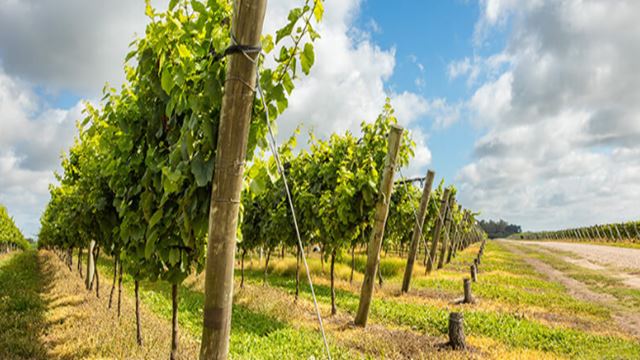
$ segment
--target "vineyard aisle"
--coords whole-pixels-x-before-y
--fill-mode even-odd
[[[135,325],[134,300],[129,291],[123,291],[121,316],[118,320],[115,305],[110,311],[107,307],[111,281],[100,281],[101,298],[96,298],[95,293],[85,290],[82,277],[75,270],[71,271],[50,251],[27,251],[3,256],[0,259],[0,332],[0,359],[93,359],[97,358],[118,359],[164,359],[171,340],[171,329],[169,321],[158,316],[143,305],[141,311],[143,319],[142,332],[145,339],[145,346],[137,347],[135,335]],[[194,358],[198,351],[196,338],[187,334],[181,336],[181,358]]]
[[[546,276],[552,281],[560,283],[567,288],[568,292],[578,300],[587,301],[600,304],[610,309],[620,328],[640,340],[640,250],[613,246],[541,241],[527,241],[497,240],[516,255],[522,256],[527,263]]]

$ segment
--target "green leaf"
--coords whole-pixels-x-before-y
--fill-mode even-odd
[[[309,74],[310,70],[314,63],[315,59],[314,51],[313,46],[311,43],[306,43],[304,47],[304,49],[300,57],[302,71],[307,75]]]
[[[145,13],[148,17],[152,18],[155,16],[153,8],[151,5],[150,0],[145,0],[145,5],[146,3],[145,9]]]
[[[183,44],[180,44],[178,47],[178,51],[181,58],[189,58],[191,57],[191,53],[187,47]]]
[[[147,234],[147,239],[145,245],[144,252],[144,256],[146,259],[150,259],[154,252],[155,248],[155,244],[158,237],[158,234],[157,230],[153,230]]]
[[[285,89],[288,94],[291,94],[294,88],[294,84],[288,72],[283,74],[282,83]]]
[[[149,220],[149,228],[153,228],[162,218],[163,214],[163,209],[161,208],[157,210]]]
[[[323,0],[315,0],[314,3],[314,16],[317,22],[319,22],[321,21],[323,16],[324,10]]]
[[[178,0],[171,0],[168,7],[169,10],[173,10],[176,6],[178,2]]]
[[[213,167],[214,163],[213,160],[206,162],[202,159],[201,153],[198,153],[191,162],[191,171],[195,178],[197,186],[202,187],[207,185],[212,178],[213,172]]]
[[[171,248],[170,252],[169,253],[169,263],[173,266],[175,266],[180,260],[180,250],[176,248]]]
[[[284,38],[290,35],[292,32],[295,23],[291,22],[282,28],[276,31],[276,44],[277,44]]]
[[[170,94],[175,84],[174,85],[173,77],[171,72],[171,68],[166,68],[162,70],[161,81],[161,86],[164,91],[168,94]]]
[[[264,51],[264,52],[268,54],[269,53],[273,50],[274,47],[273,38],[271,35],[267,35],[263,37],[262,42],[262,48]]]
[[[196,0],[192,0],[191,3],[193,10],[201,14],[206,14],[207,12],[205,5],[200,2]]]

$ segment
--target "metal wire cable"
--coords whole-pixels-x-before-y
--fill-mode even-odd
[[[298,244],[305,269],[311,292],[315,310],[321,333],[327,357],[330,360],[332,359],[323,324],[323,322],[313,285],[309,267],[306,258],[302,242],[296,214],[291,194],[286,176],[278,152],[277,142],[269,119],[268,107],[260,84],[259,71],[257,59],[253,60],[243,51],[241,52],[256,65],[257,82],[256,87],[261,99],[264,108],[266,121],[268,129],[269,137],[268,142],[274,157],[278,171],[283,180],[285,190],[292,217]]]
[[[415,205],[415,203],[412,203],[412,208],[414,215],[415,222],[419,229],[419,238],[423,243],[425,247],[425,253],[428,254],[429,259],[433,265],[433,258],[432,258],[428,248],[427,242],[423,235],[423,224],[420,223]],[[403,183],[406,192],[409,193],[407,182],[405,180]],[[402,179],[407,180],[406,179],[402,173],[402,169],[400,167],[399,169],[399,173]],[[427,202],[427,207],[426,211],[428,211],[428,204]],[[431,200],[431,195],[430,198]]]

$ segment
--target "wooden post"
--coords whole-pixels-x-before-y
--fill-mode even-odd
[[[447,209],[448,201],[450,194],[450,189],[445,189],[439,210],[439,214],[434,227],[432,235],[432,242],[431,246],[427,260],[426,269],[426,274],[432,271],[436,254],[437,247],[439,240],[441,231],[444,224]]]
[[[471,288],[471,282],[469,278],[464,278],[463,281],[464,296],[463,303],[466,304],[474,303],[475,301],[472,295]]]
[[[136,326],[136,334],[137,344],[140,346],[144,345],[143,344],[143,340],[141,332],[141,322],[140,307],[139,284],[139,280],[135,279],[134,282],[135,304]]]
[[[451,233],[451,227],[453,223],[453,217],[452,215],[454,203],[455,205],[455,200],[454,196],[450,196],[449,201],[447,206],[447,210],[445,218],[446,226],[444,231],[444,235],[441,246],[437,269],[442,269],[444,265],[445,258],[447,247],[449,246],[449,242],[453,241]]]
[[[477,269],[475,264],[472,264],[470,267],[471,279],[473,282],[477,282]]]
[[[95,269],[94,254],[94,250],[96,243],[94,240],[90,240],[87,256],[87,268],[85,282],[86,290],[90,290],[92,287],[94,276]]]
[[[228,56],[226,79],[221,111],[211,197],[205,277],[204,318],[200,356],[201,360],[227,359],[228,355],[233,291],[233,279],[237,226],[245,158],[256,84],[256,66],[252,61],[258,57],[257,53],[246,54],[235,53]],[[235,1],[231,32],[239,45],[252,46],[260,46],[260,40],[266,9],[267,0],[254,0],[252,1]]]
[[[426,217],[428,204],[435,175],[434,171],[428,170],[419,208],[415,225],[414,226],[407,262],[404,274],[402,286],[402,292],[407,293],[409,289],[411,279],[419,242],[422,235],[424,222]]]
[[[178,299],[178,284],[172,284],[172,328],[170,360],[176,360],[178,356],[178,308],[179,304]]]
[[[392,125],[388,140],[388,150],[385,162],[384,172],[380,186],[379,198],[376,208],[373,227],[368,248],[367,261],[360,297],[358,309],[354,322],[358,326],[366,326],[374,289],[374,283],[379,263],[380,251],[393,188],[393,180],[396,168],[396,160],[399,152],[403,131],[401,127]]]
[[[450,313],[448,326],[449,344],[454,350],[462,350],[466,349],[466,344],[465,339],[463,313]]]

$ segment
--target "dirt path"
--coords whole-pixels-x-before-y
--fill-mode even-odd
[[[570,252],[583,258],[592,263],[605,265],[622,269],[640,270],[640,249],[636,249],[598,245],[574,243],[552,242],[546,242],[519,241],[519,243]]]
[[[640,313],[632,311],[620,304],[618,299],[612,295],[591,290],[588,285],[575,279],[556,269],[550,265],[538,259],[528,256],[519,246],[531,247],[550,244],[552,246],[544,246],[543,252],[548,252],[553,249],[571,252],[582,257],[580,252],[588,254],[591,260],[593,251],[587,251],[592,247],[599,248],[603,247],[607,250],[620,250],[625,251],[634,249],[616,248],[596,245],[530,242],[498,240],[507,249],[520,257],[537,271],[546,276],[551,280],[560,283],[566,287],[569,294],[577,299],[590,302],[595,302],[605,306],[612,310],[612,316],[620,328],[630,335],[640,339]],[[563,256],[563,260],[588,269],[595,270],[605,269],[604,267],[590,260],[585,258],[577,259]],[[620,272],[614,272],[612,276],[625,280],[638,277]],[[607,261],[614,261],[612,257],[606,256]],[[617,253],[614,251],[603,251],[608,254]],[[625,281],[628,286],[634,287],[633,281],[629,284]],[[580,249],[575,252],[569,249]],[[563,245],[577,245],[576,247]]]
[[[604,270],[613,277],[617,278],[629,287],[640,289],[640,249],[635,249],[598,245],[556,242],[541,242],[525,241],[519,243],[549,250],[557,250],[571,253],[578,258],[564,257],[563,260],[582,267],[593,270]]]
[[[589,289],[587,285],[565,275],[565,274],[540,260],[529,257],[513,243],[508,241],[501,241],[509,251],[521,257],[537,271],[545,275],[551,279],[560,283],[565,286],[571,295],[580,300],[600,302],[611,302],[616,301],[614,297],[607,294],[597,293]]]

